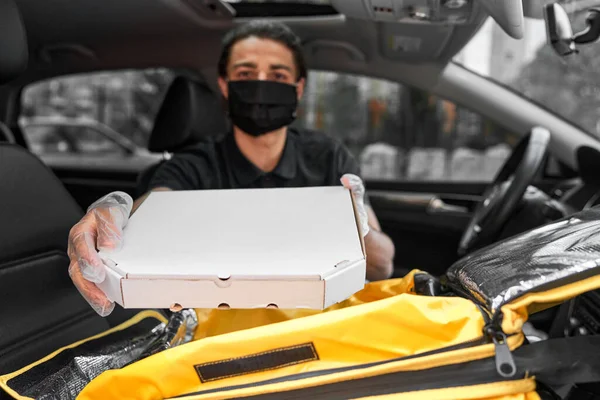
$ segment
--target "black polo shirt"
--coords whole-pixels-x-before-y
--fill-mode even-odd
[[[165,187],[176,190],[255,188],[326,186],[341,185],[340,178],[346,173],[360,175],[359,167],[354,157],[340,142],[322,133],[289,128],[282,156],[276,168],[271,172],[265,173],[249,161],[238,148],[232,132],[217,140],[201,144],[187,152],[177,154],[158,168],[150,182],[150,188]]]

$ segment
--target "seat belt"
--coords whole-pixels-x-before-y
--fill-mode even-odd
[[[533,376],[538,380],[554,386],[566,384],[579,384],[600,382],[600,336],[579,336],[566,338],[545,340],[521,347],[513,352],[515,362],[518,366],[530,371]]]

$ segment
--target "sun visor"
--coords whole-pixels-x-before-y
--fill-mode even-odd
[[[3,84],[15,78],[24,71],[27,66],[28,60],[28,50],[26,33],[21,16],[17,7],[13,0],[5,0],[0,2],[0,84]]]

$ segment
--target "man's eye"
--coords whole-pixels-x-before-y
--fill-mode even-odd
[[[241,71],[238,73],[238,77],[241,78],[250,78],[251,76],[251,75],[250,71]]]
[[[274,78],[277,80],[287,80],[287,75],[280,73],[275,73]]]

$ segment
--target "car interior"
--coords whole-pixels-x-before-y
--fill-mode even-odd
[[[254,18],[274,18],[287,22],[301,38],[310,69],[355,74],[389,81],[424,90],[473,110],[515,134],[519,142],[493,182],[463,181],[398,181],[366,179],[367,193],[383,229],[396,245],[395,276],[402,276],[416,267],[439,277],[460,257],[486,245],[600,204],[600,140],[557,114],[480,75],[452,62],[453,57],[469,42],[491,16],[515,39],[524,33],[510,24],[509,12],[491,2],[466,1],[470,6],[462,24],[438,25],[408,21],[354,16],[350,2],[241,1],[193,0],[174,2],[167,0],[52,0],[0,0],[0,205],[2,222],[0,226],[0,298],[2,302],[0,332],[0,374],[16,370],[60,347],[102,331],[129,318],[135,310],[117,309],[108,319],[97,316],[73,286],[67,272],[69,261],[66,253],[68,232],[92,202],[111,191],[124,190],[136,198],[146,192],[151,175],[164,160],[228,129],[229,125],[216,84],[216,63],[223,34],[232,27]],[[177,72],[163,98],[151,129],[148,150],[160,156],[118,167],[91,163],[45,163],[33,153],[19,124],[22,92],[28,85],[56,77],[103,71],[165,67]],[[599,294],[591,293],[579,300],[575,330],[586,335],[600,332]],[[548,333],[563,332],[564,310],[555,307],[532,318],[534,327]],[[521,0],[505,3],[521,9]]]

